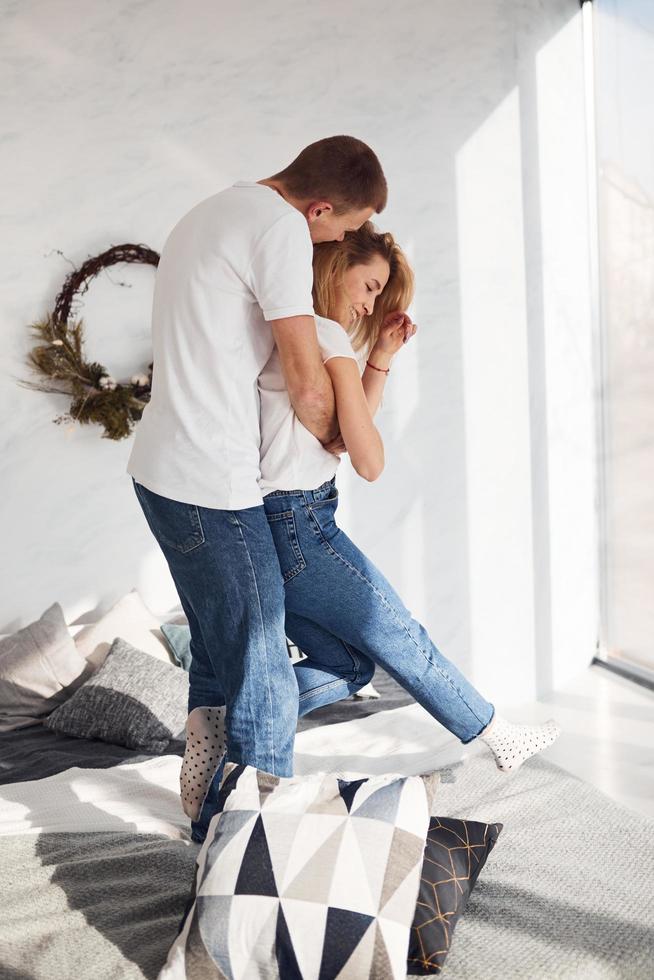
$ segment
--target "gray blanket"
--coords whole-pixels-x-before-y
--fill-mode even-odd
[[[434,814],[504,822],[504,830],[481,875],[468,908],[458,926],[443,975],[448,980],[568,980],[643,979],[651,975],[654,946],[652,820],[623,809],[595,789],[539,757],[528,761],[519,772],[509,776],[498,772],[489,758],[475,755],[464,764],[445,772],[436,796]],[[177,933],[192,881],[197,846],[156,836],[122,833],[24,835],[0,838],[0,977],[4,980],[121,980],[155,978]]]
[[[125,833],[56,833],[0,837],[0,887],[3,897],[0,936],[0,977],[4,980],[124,980],[156,976],[177,933],[193,877],[198,846],[153,835]]]

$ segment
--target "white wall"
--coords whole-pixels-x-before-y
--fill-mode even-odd
[[[581,24],[577,0],[461,0],[377,0],[232,4],[205,0],[94,3],[30,1],[3,5],[1,75],[4,164],[3,309],[2,451],[6,585],[1,594],[0,631],[22,627],[58,598],[70,619],[104,609],[133,586],[156,611],[177,602],[167,570],[144,522],[125,469],[131,440],[113,444],[93,428],[53,426],[51,419],[69,407],[65,398],[20,389],[13,378],[27,375],[28,324],[49,309],[69,267],[113,244],[136,240],[159,250],[171,226],[197,201],[239,178],[258,178],[278,170],[312,139],[344,131],[373,145],[386,170],[392,195],[379,224],[395,233],[415,263],[418,287],[414,313],[420,332],[395,363],[379,422],[387,443],[387,470],[377,483],[367,486],[341,467],[342,524],[383,570],[440,647],[494,700],[524,700],[583,668],[593,656],[596,636],[592,405]],[[88,352],[120,379],[147,365],[152,269],[117,267],[83,297]]]

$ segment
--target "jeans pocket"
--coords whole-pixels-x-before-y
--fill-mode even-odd
[[[278,513],[271,513],[266,515],[279,561],[284,582],[286,582],[303,570],[306,566],[297,535],[294,511],[289,511]]]
[[[312,501],[308,506],[308,512],[313,524],[314,528],[325,541],[330,541],[340,531],[335,520],[335,513],[338,506],[338,492],[335,487],[330,496],[316,501]]]
[[[135,491],[151,531],[160,545],[169,547],[180,553],[185,554],[193,550],[205,542],[205,536],[197,506],[164,497],[133,481]]]

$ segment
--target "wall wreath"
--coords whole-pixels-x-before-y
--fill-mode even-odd
[[[129,381],[117,382],[102,364],[85,359],[83,320],[73,321],[70,315],[74,300],[87,291],[92,280],[104,269],[119,263],[138,263],[158,266],[159,254],[145,245],[123,244],[113,246],[99,255],[90,258],[68,275],[55,301],[54,309],[41,321],[31,324],[29,328],[41,341],[28,354],[29,365],[47,381],[18,381],[24,387],[46,392],[66,394],[72,396],[69,412],[54,419],[55,423],[75,421],[83,424],[96,423],[104,428],[103,438],[121,440],[129,435],[150,398],[153,364],[149,365],[147,372],[134,374]]]

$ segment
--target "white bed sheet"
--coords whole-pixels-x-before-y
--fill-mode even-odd
[[[175,755],[165,755],[143,761],[101,769],[73,768],[43,779],[0,786],[0,835],[49,832],[74,832],[123,831],[133,833],[156,833],[190,842],[190,822],[182,810],[179,797],[179,775],[182,759]],[[329,771],[350,775],[360,775],[392,772],[409,775],[432,771],[459,763],[473,749],[465,747],[418,705],[410,705],[342,723],[310,729],[297,735],[295,746],[295,774]]]

